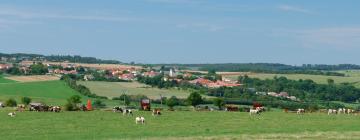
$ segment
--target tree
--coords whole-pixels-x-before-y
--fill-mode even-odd
[[[333,85],[334,84],[334,80],[332,79],[327,79],[327,83],[330,85]]]
[[[202,103],[203,100],[202,99],[201,95],[197,92],[193,92],[188,96],[187,100],[188,104],[194,107]]]
[[[213,104],[219,108],[221,110],[224,105],[225,107],[225,104],[224,99],[220,98],[214,98],[213,100]]]
[[[42,75],[47,73],[48,71],[48,70],[47,66],[46,66],[41,63],[36,63],[38,64],[34,64],[30,66],[30,70],[31,74]]]
[[[119,97],[120,101],[120,102],[124,103],[123,104],[127,106],[131,104],[130,103],[131,101],[129,96],[125,94],[123,94]]]
[[[5,104],[6,106],[11,107],[16,107],[17,105],[17,103],[15,99],[11,98],[9,99],[5,102]]]
[[[21,100],[22,103],[26,105],[29,105],[31,103],[32,99],[28,97],[22,97]]]
[[[78,104],[82,103],[81,102],[81,97],[78,95],[74,95],[72,96],[68,99],[67,100],[67,104],[65,106],[65,110],[70,111],[75,111],[79,109]]]
[[[173,107],[179,104],[179,101],[176,96],[173,96],[171,97],[166,100],[166,105],[171,109],[173,109]]]

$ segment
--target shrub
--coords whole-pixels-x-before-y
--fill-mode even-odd
[[[187,101],[187,103],[192,106],[194,107],[202,103],[203,100],[201,96],[198,92],[193,92],[188,96]]]
[[[17,103],[15,99],[11,98],[9,99],[5,102],[5,104],[6,106],[11,107],[16,107],[17,105]]]
[[[173,96],[168,99],[166,101],[167,106],[171,109],[173,109],[173,107],[179,104],[179,100],[175,97],[177,96]]]
[[[65,110],[70,111],[75,111],[79,110],[78,104],[82,103],[81,102],[81,97],[78,95],[74,95],[72,96],[67,100],[67,104],[65,106]]]
[[[105,105],[101,100],[98,99],[93,102],[93,106],[96,108],[105,108],[106,107],[106,103]]]
[[[219,108],[220,111],[225,104],[224,99],[220,98],[214,98],[213,100],[213,104]]]
[[[21,100],[22,103],[26,105],[29,105],[31,103],[32,99],[28,97],[22,97]]]

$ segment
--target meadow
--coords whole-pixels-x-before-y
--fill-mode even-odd
[[[341,71],[341,72],[346,74],[347,75],[343,77],[339,76],[332,76],[318,75],[298,74],[276,74],[256,73],[247,73],[248,76],[253,78],[266,79],[272,79],[276,76],[278,77],[283,76],[289,78],[287,79],[297,80],[301,79],[305,80],[306,79],[310,79],[317,83],[322,84],[327,84],[327,80],[329,79],[333,79],[335,83],[339,84],[342,83],[349,82],[347,83],[352,83],[356,86],[360,88],[360,71]],[[239,75],[233,75],[229,76],[224,76],[229,78],[236,81]]]
[[[158,117],[151,116],[151,112],[136,111],[134,116],[125,116],[108,111],[74,112],[63,112],[59,113],[45,112],[19,112],[15,118],[7,117],[8,109],[0,109],[0,118],[1,122],[0,133],[1,139],[5,139],[9,140],[16,139],[39,140],[44,139],[58,140],[63,139],[98,139],[103,140],[108,139],[112,140],[123,139],[203,139],[302,139],[357,139],[360,135],[359,116],[351,115],[337,115],[329,116],[325,114],[316,113],[300,115],[276,111],[263,113],[259,116],[251,116],[247,113],[237,112],[205,112],[185,111],[163,112],[163,115]],[[146,125],[135,125],[135,116],[144,116],[146,120]]]
[[[74,95],[81,95],[75,91],[67,86],[65,82],[61,81],[43,81],[41,82],[28,82],[24,83],[20,82],[12,83],[4,83],[0,84],[0,102],[4,102],[6,100],[10,98],[14,98],[15,99],[19,102],[21,97],[31,97],[33,100],[33,102],[42,102],[48,104],[60,105],[64,105],[66,103],[66,99]],[[86,101],[87,97],[81,96],[84,102]]]
[[[2,75],[0,75],[0,84],[5,83],[14,83],[17,82],[6,78]]]
[[[137,95],[142,94],[140,95],[145,95],[151,99],[160,99],[160,94],[164,97],[168,97],[175,96],[179,98],[186,98],[190,93],[191,92],[181,90],[171,89],[162,89],[154,88],[147,86],[147,85],[136,82],[107,82],[87,81],[79,81],[78,84],[80,84],[84,85],[89,88],[92,92],[98,95],[103,96],[109,97],[110,99],[114,97],[118,97],[123,94],[123,91],[127,91],[126,94],[129,95]]]

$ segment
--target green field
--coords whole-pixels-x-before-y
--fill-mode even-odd
[[[47,81],[45,82],[39,82],[17,83],[6,83],[0,84],[0,101],[4,101],[8,99],[9,98],[13,98],[18,100],[19,101],[21,97],[27,96],[32,98],[34,102],[43,102],[49,104],[53,104],[62,105],[66,103],[66,99],[73,95],[79,95],[78,93],[70,88],[62,81]],[[83,97],[84,101],[87,98]]]
[[[164,89],[152,88],[144,84],[141,84],[137,82],[95,82],[93,81],[89,82],[79,81],[78,84],[80,84],[84,85],[89,88],[94,93],[98,95],[105,96],[109,97],[110,99],[114,97],[118,97],[122,94],[124,90],[126,90],[128,95],[140,95],[138,94],[145,95],[152,99],[158,99],[160,98],[160,94],[165,97],[176,96],[179,98],[186,98],[189,94],[189,92],[181,90],[171,89]]]
[[[3,77],[3,75],[0,75],[0,84],[5,83],[14,83],[17,81],[10,80]]]
[[[281,112],[266,112],[259,116],[249,116],[248,113],[232,112],[197,112],[187,111],[163,112],[163,116],[157,117],[153,117],[150,112],[134,112],[135,116],[124,116],[116,113],[103,111],[83,112],[63,112],[59,113],[43,112],[28,112],[18,113],[16,117],[11,118],[6,115],[9,111],[0,110],[0,118],[1,122],[0,133],[1,139],[9,140],[14,139],[39,140],[44,139],[58,140],[67,139],[75,139],[79,140],[84,139],[109,139],[113,140],[122,139],[202,139],[254,139],[265,138],[282,139],[289,138],[291,139],[304,137],[308,139],[321,138],[319,139],[330,138],[358,139],[360,135],[359,116],[349,115],[339,115],[329,116],[325,114],[316,113],[303,115],[289,114]],[[136,125],[134,119],[137,116],[144,116],[146,120],[146,125]]]
[[[316,82],[316,83],[325,84],[326,84],[328,79],[333,79],[337,84],[346,82],[350,83],[354,83],[355,86],[360,87],[360,71],[356,71],[346,72],[345,71],[342,73],[346,73],[347,76],[343,77],[339,76],[332,76],[316,75],[298,74],[274,74],[256,73],[252,73],[248,75],[249,77],[263,79],[271,79],[275,77],[276,76],[280,77],[281,76],[288,77],[286,78],[294,80],[305,79],[310,79]],[[229,78],[234,79],[232,80],[237,80],[238,76],[229,76]]]

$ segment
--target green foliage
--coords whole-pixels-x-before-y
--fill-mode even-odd
[[[77,91],[81,94],[88,97],[93,98],[103,99],[107,99],[107,97],[103,96],[99,96],[93,93],[91,93],[90,89],[83,85],[79,85],[75,82],[77,81],[73,79],[74,77],[75,76],[76,79],[76,76],[75,75],[65,75],[63,76],[62,76],[61,80],[64,80],[67,84],[68,86]]]
[[[192,106],[194,107],[202,103],[203,101],[203,100],[201,96],[198,92],[192,92],[188,97],[187,99],[187,103]]]
[[[118,100],[123,104],[127,106],[130,105],[131,100],[130,96],[126,95],[127,94],[122,94],[121,96],[117,98],[113,98],[113,100]]]
[[[48,69],[46,65],[44,65],[41,63],[36,63],[38,64],[34,64],[30,66],[30,73],[34,75],[43,75],[47,73],[48,73]]]
[[[12,107],[16,107],[17,105],[17,103],[15,99],[11,98],[7,100],[6,99],[5,106]]]
[[[81,102],[81,97],[78,95],[74,95],[72,96],[68,99],[67,100],[67,104],[65,104],[65,110],[70,111],[75,111],[79,110],[79,105]]]
[[[32,99],[29,97],[22,97],[21,100],[22,103],[26,105],[29,105],[31,103]]]
[[[175,97],[177,96],[173,96],[167,99],[166,100],[166,104],[171,110],[174,106],[179,105],[179,100]]]
[[[219,108],[221,110],[224,105],[225,107],[225,104],[224,99],[220,98],[214,98],[213,100],[213,104]]]
[[[92,107],[99,108],[105,108],[106,107],[106,103],[105,105],[101,100],[98,99],[94,101],[92,105],[94,106]]]

